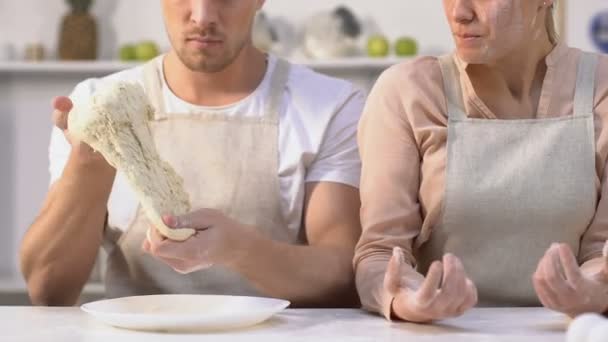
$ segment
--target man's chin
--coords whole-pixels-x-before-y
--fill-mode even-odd
[[[198,72],[213,73],[219,72],[225,69],[231,63],[231,59],[218,56],[204,56],[199,54],[195,55],[188,55],[184,56],[178,53],[178,57],[185,66],[192,71]]]

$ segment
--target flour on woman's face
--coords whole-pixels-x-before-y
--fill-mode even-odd
[[[444,0],[445,11],[452,30],[459,55],[464,61],[474,64],[490,64],[504,58],[537,40],[541,39],[544,28],[544,20],[540,20],[544,14],[539,6],[540,0],[472,0],[468,1]]]

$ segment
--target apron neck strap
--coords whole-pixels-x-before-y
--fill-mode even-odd
[[[580,57],[578,66],[573,115],[578,116],[593,115],[594,103],[596,71],[598,60],[598,55],[591,53],[583,53]]]
[[[459,71],[455,63],[453,55],[445,55],[438,58],[441,69],[443,79],[445,96],[446,98],[448,118],[462,120],[468,118],[464,110],[465,109]]]
[[[280,110],[284,94],[284,90],[289,76],[290,64],[285,59],[277,58],[275,67],[272,74],[270,82],[270,86],[269,99],[266,103],[265,114],[271,122],[279,122]]]
[[[161,77],[163,77],[159,63],[163,63],[163,56],[160,56],[146,63],[143,68],[144,75],[144,87],[151,103],[154,109],[154,118],[150,119],[156,120],[164,117],[165,106],[164,105],[164,99],[162,91],[162,83]]]
[[[273,122],[278,122],[280,113],[280,108],[284,93],[284,89],[289,75],[290,63],[282,59],[277,59],[275,67],[270,80],[270,97],[265,109],[265,114],[268,119]],[[144,65],[144,86],[150,100],[155,110],[155,115],[154,119],[159,119],[164,117],[164,98],[162,92],[162,76],[161,70],[158,63],[163,63],[162,56],[149,62]]]

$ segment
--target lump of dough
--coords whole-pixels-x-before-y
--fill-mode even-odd
[[[601,316],[597,314],[588,313],[580,315],[574,319],[568,328],[566,339],[567,342],[588,342],[588,338],[590,333],[594,327],[599,326],[606,324],[607,320]]]
[[[141,85],[127,82],[117,82],[103,87],[84,103],[75,103],[68,117],[68,130],[72,136],[86,143],[104,156],[108,163],[123,173],[134,190],[150,223],[164,236],[172,240],[181,241],[186,240],[196,232],[192,229],[170,229],[164,224],[161,214],[181,215],[190,211],[189,197],[183,186],[183,181],[168,163],[161,159],[156,149],[148,122],[153,117],[154,111]]]

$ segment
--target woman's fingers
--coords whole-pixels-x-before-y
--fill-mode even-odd
[[[439,261],[434,261],[431,265],[428,271],[425,279],[422,285],[418,291],[417,299],[420,303],[425,305],[429,304],[434,300],[437,295],[442,280],[443,274],[443,264]]]
[[[388,263],[385,275],[384,282],[384,286],[391,296],[395,296],[398,292],[400,287],[401,271],[401,265],[403,261],[403,257],[401,249],[398,247],[394,247],[391,258]]]
[[[444,279],[437,299],[446,311],[451,313],[456,311],[462,305],[466,298],[463,294],[466,292],[466,274],[464,270],[464,267],[458,258],[451,254],[447,254],[444,257]]]

